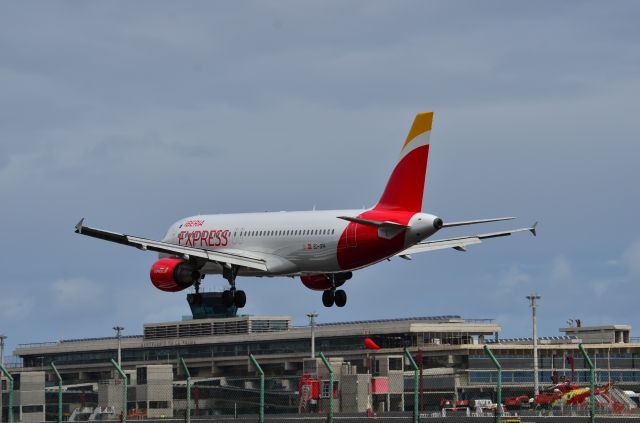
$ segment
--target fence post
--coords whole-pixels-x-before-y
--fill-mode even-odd
[[[333,369],[331,365],[326,358],[322,352],[320,352],[319,355],[325,366],[329,372],[329,410],[327,422],[329,423],[333,423],[333,396],[334,374]]]
[[[408,360],[411,366],[414,371],[414,399],[413,422],[417,423],[419,419],[419,406],[418,402],[419,386],[419,368],[416,363],[412,356],[406,347],[404,349],[404,353]]]
[[[50,366],[54,372],[55,375],[57,379],[58,385],[58,416],[57,421],[58,423],[62,423],[63,418],[62,413],[62,401],[63,397],[62,392],[62,379],[54,363],[55,362],[51,362]]]
[[[253,355],[254,354],[250,354],[249,356],[252,363],[260,375],[260,385],[259,408],[259,423],[264,423],[264,396],[265,392],[264,381],[265,379],[264,372],[259,364]]]
[[[9,382],[8,404],[7,413],[7,423],[13,423],[13,406],[14,384],[14,379],[5,367],[0,363],[0,369],[5,376]]]
[[[187,377],[186,382],[186,408],[185,412],[186,420],[185,418],[186,423],[190,423],[191,419],[191,376],[185,361],[181,356],[180,361],[184,371]]]
[[[584,347],[582,343],[580,343],[579,348],[589,369],[590,381],[590,419],[591,423],[595,423],[595,368]]]
[[[496,422],[500,422],[502,415],[502,367],[491,351],[487,345],[485,344],[484,349],[485,354],[490,358],[497,370],[497,384],[496,388],[497,392],[496,399]]]
[[[114,367],[122,380],[123,384],[123,388],[122,399],[123,403],[122,408],[122,417],[121,422],[126,423],[127,419],[128,410],[127,399],[127,379],[125,374],[122,369],[114,359],[111,359],[112,366]]]

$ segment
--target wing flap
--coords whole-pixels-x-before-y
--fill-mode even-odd
[[[75,232],[84,235],[121,244],[131,246],[143,250],[147,250],[180,256],[187,259],[195,257],[218,263],[248,267],[259,270],[268,271],[266,260],[249,254],[244,254],[236,250],[227,252],[215,251],[183,246],[114,232],[83,226],[84,218],[76,226]]]

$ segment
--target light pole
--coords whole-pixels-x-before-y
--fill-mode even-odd
[[[4,347],[5,339],[8,337],[4,335],[0,335],[0,364],[4,366]]]
[[[121,333],[125,328],[120,326],[116,326],[112,329],[116,331],[116,336],[118,340],[117,361],[119,367],[121,367]]]
[[[315,358],[315,319],[318,315],[319,314],[313,312],[306,315],[310,318],[311,336],[311,358]]]
[[[534,372],[534,395],[538,396],[539,392],[538,362],[537,339],[537,331],[536,312],[537,302],[541,297],[535,293],[532,294],[525,297],[530,301],[530,306],[532,309],[533,336],[533,350]]]

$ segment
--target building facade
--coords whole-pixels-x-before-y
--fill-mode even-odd
[[[531,338],[501,339],[499,326],[491,319],[465,319],[459,316],[437,316],[319,324],[315,326],[315,351],[324,353],[335,364],[337,381],[343,381],[335,395],[344,411],[357,411],[378,406],[388,410],[410,410],[413,373],[408,371],[403,354],[405,348],[418,360],[421,373],[422,408],[435,406],[441,398],[462,399],[493,397],[497,373],[482,349],[487,344],[503,366],[503,386],[507,395],[533,395],[533,351]],[[184,386],[185,375],[180,365],[180,358],[187,363],[192,379],[200,384],[202,391],[251,391],[255,389],[255,372],[248,363],[249,354],[254,355],[272,382],[273,389],[285,398],[283,408],[290,412],[313,406],[320,407],[322,402],[303,404],[302,392],[308,388],[301,380],[306,377],[318,378],[318,390],[330,391],[318,360],[310,357],[311,327],[294,327],[289,316],[256,317],[244,316],[144,324],[142,335],[120,338],[122,365],[132,387],[127,411],[144,409],[147,416],[174,416],[184,409],[184,402],[177,391]],[[626,325],[563,328],[564,336],[539,338],[538,353],[539,382],[542,389],[565,380],[585,384],[588,380],[588,371],[577,347],[582,341],[596,366],[597,385],[611,383],[623,389],[640,391],[640,344],[630,336],[631,327]],[[22,345],[14,352],[24,360],[22,367],[11,370],[25,381],[37,376],[49,387],[55,380],[49,366],[54,361],[70,396],[75,392],[81,397],[96,396],[92,401],[104,409],[110,406],[112,412],[122,412],[123,404],[116,399],[115,388],[109,391],[108,384],[117,384],[111,360],[118,356],[118,338],[97,338]],[[46,400],[39,404],[17,401],[20,412],[44,412]],[[362,381],[366,381],[373,398],[363,404]],[[376,350],[369,349],[364,345],[367,338],[381,348]],[[207,402],[210,413],[223,403]]]

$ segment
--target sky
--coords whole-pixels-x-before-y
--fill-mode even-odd
[[[469,247],[465,254],[450,249],[417,255],[409,262],[398,258],[357,272],[344,287],[350,298],[345,308],[323,308],[320,293],[308,290],[295,278],[238,278],[238,285],[249,296],[244,314],[291,316],[296,325],[307,324],[306,312],[319,312],[318,322],[442,315],[497,319],[504,337],[528,336],[531,331],[531,313],[525,295],[539,293],[538,334],[551,337],[572,318],[586,324],[631,324],[636,337],[640,328],[640,253],[638,172],[640,120],[640,3],[632,1],[607,2],[571,1],[514,2],[506,1],[380,1],[104,2],[4,2],[0,9],[0,333],[7,336],[7,354],[18,344],[113,335],[112,325],[123,325],[127,335],[141,334],[143,322],[175,321],[190,313],[184,295],[156,291],[147,275],[156,255],[74,234],[73,227],[81,217],[91,226],[160,240],[173,221],[200,213],[363,208],[378,201],[416,112],[435,111],[423,209],[450,221],[516,215],[516,221],[440,231],[435,238],[521,227],[539,220],[538,237],[520,234]],[[223,289],[227,284],[221,277],[207,276],[203,290]]]

